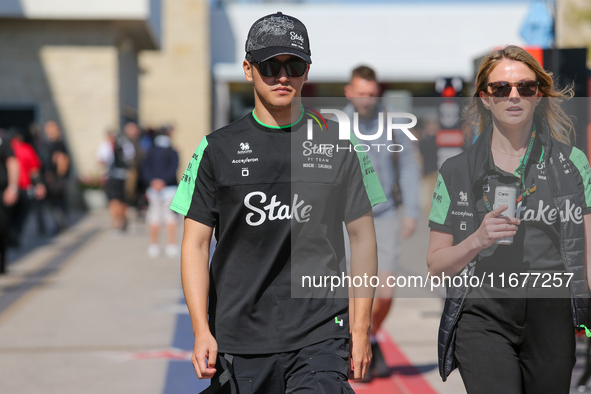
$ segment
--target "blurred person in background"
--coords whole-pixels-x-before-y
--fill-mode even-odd
[[[107,181],[105,185],[105,190],[109,203],[108,207],[111,216],[113,233],[115,235],[119,235],[127,230],[128,221],[127,216],[127,201],[125,193],[125,185],[128,174],[128,169],[132,166],[135,155],[135,151],[133,145],[124,134],[115,135],[115,132],[109,131],[106,139],[99,147],[97,153],[97,160],[105,167],[107,176]]]
[[[438,146],[436,141],[436,137],[439,130],[439,124],[437,119],[427,119],[425,122],[420,134],[419,147],[422,163],[421,203],[421,207],[427,207],[430,203],[430,199],[431,193],[434,189],[438,173]]]
[[[150,243],[148,249],[149,256],[154,258],[160,255],[159,232],[161,226],[166,224],[167,240],[165,252],[168,257],[178,257],[179,251],[176,240],[177,222],[177,214],[169,209],[177,189],[177,171],[179,163],[179,157],[177,152],[172,146],[168,127],[162,127],[153,141],[153,146],[147,153],[141,169],[142,179],[145,184],[149,185],[146,191],[148,203],[148,209],[146,215],[146,220],[149,227]]]
[[[149,127],[146,127],[142,132],[140,138],[140,143],[141,149],[145,152],[149,151],[153,144],[153,142],[156,132],[153,128]]]
[[[18,185],[20,169],[18,161],[10,145],[10,141],[5,130],[0,130],[0,192],[2,197],[0,201],[0,274],[5,274],[7,262],[6,259],[6,253],[8,241],[10,224],[7,208],[13,205],[17,202],[19,194],[18,191]]]
[[[18,201],[10,208],[10,219],[11,227],[10,246],[19,246],[21,234],[27,218],[30,208],[35,200],[40,200],[46,197],[46,189],[42,181],[41,174],[41,160],[31,145],[25,142],[21,133],[17,131],[11,141],[11,147],[19,163],[20,169],[20,173],[18,182],[19,196]]]
[[[140,175],[142,163],[145,156],[145,153],[141,146],[140,140],[141,136],[141,131],[136,122],[127,122],[124,127],[124,134],[133,146],[135,154],[131,164],[128,170],[125,186],[125,191],[128,204],[137,210],[138,219],[141,216],[139,208],[139,200],[142,194],[140,188],[141,183],[140,180],[141,175]]]
[[[441,167],[433,196],[429,225],[431,229],[427,260],[430,276],[465,276],[470,286],[462,284],[447,287],[447,296],[440,324],[438,351],[439,371],[444,381],[457,365],[468,394],[529,393],[568,394],[575,359],[575,329],[586,328],[588,312],[591,228],[591,169],[584,153],[570,144],[575,125],[559,105],[563,98],[573,97],[573,87],[557,90],[549,73],[545,71],[531,54],[518,46],[508,46],[490,53],[482,60],[476,78],[476,89],[465,118],[478,128],[479,138],[467,151],[447,160]],[[509,204],[495,201],[500,186],[507,196],[512,187],[517,200],[508,202],[515,207],[515,215],[503,216]],[[502,281],[502,278],[520,277],[517,285]],[[476,286],[471,278],[484,278]],[[511,236],[510,242],[497,242]]]
[[[55,224],[55,232],[59,232],[66,228],[68,223],[68,203],[67,199],[68,179],[70,168],[70,157],[64,141],[60,127],[55,121],[52,120],[45,122],[44,129],[47,140],[47,161],[44,165],[44,176],[45,186],[47,190],[47,198]]]
[[[402,152],[394,153],[384,149],[378,151],[373,149],[366,152],[372,163],[387,198],[387,202],[374,206],[373,211],[378,250],[378,274],[381,283],[386,283],[388,277],[396,274],[400,250],[400,238],[409,238],[416,229],[419,212],[418,197],[420,178],[419,168],[415,156],[413,144],[400,129],[396,129],[392,141],[387,140],[386,125],[384,124],[382,136],[371,143],[388,145],[393,144],[400,144],[403,148]],[[373,135],[380,128],[378,114],[384,112],[383,122],[386,122],[386,109],[379,101],[380,89],[374,70],[366,66],[359,66],[352,71],[349,83],[344,90],[345,96],[351,101],[343,110],[352,120],[354,112],[358,113],[359,133],[366,135]],[[364,381],[368,381],[375,377],[385,377],[390,375],[390,371],[385,361],[376,338],[377,333],[386,317],[393,303],[394,287],[378,287],[372,313],[371,339],[373,357],[369,372]],[[401,213],[400,205],[404,205],[404,209]]]
[[[40,172],[41,181],[44,182],[45,177],[43,163],[49,162],[46,158],[47,154],[47,143],[43,136],[43,131],[41,125],[33,122],[30,126],[29,131],[31,138],[31,144],[40,159],[42,164]],[[45,199],[35,199],[31,202],[33,207],[37,225],[37,233],[42,236],[46,234],[46,227],[44,213]]]

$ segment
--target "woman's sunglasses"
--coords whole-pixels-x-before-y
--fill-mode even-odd
[[[284,67],[287,75],[290,77],[301,77],[305,72],[307,68],[307,62],[302,60],[290,60],[286,62],[281,62],[274,60],[269,60],[261,62],[252,61],[252,63],[255,63],[259,65],[259,70],[261,75],[265,77],[276,77],[280,72],[282,67]]]
[[[515,82],[498,81],[486,84],[491,88],[491,92],[492,96],[497,97],[508,97],[511,93],[512,87],[517,87],[518,92],[520,96],[525,97],[530,97],[536,95],[539,84],[539,81],[523,81]]]

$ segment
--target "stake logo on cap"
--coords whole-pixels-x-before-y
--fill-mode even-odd
[[[295,18],[278,12],[261,18],[254,23],[249,31],[245,47],[246,52],[251,54],[255,61],[260,62],[267,60],[277,55],[289,54],[297,56],[312,64],[308,36],[306,28],[302,22]]]

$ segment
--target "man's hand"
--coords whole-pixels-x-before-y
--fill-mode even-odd
[[[45,198],[47,194],[45,186],[42,184],[40,183],[36,185],[34,191],[35,197],[37,200],[41,200]]]
[[[353,329],[351,335],[351,364],[350,366],[352,374],[349,374],[353,380],[359,380],[364,378],[369,369],[372,357],[370,338],[370,330],[357,330]]]
[[[18,187],[14,185],[9,185],[5,190],[3,194],[3,199],[4,205],[9,206],[13,205],[17,201],[18,197]]]
[[[403,218],[401,226],[401,235],[403,239],[406,239],[410,237],[415,232],[417,225],[417,221],[415,218],[407,216]]]
[[[196,333],[194,349],[191,359],[197,375],[199,379],[209,379],[213,377],[216,372],[215,368],[218,351],[217,343],[215,339],[207,329],[207,333],[197,334]]]

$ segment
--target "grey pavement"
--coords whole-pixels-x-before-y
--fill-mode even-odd
[[[128,235],[116,239],[107,229],[109,221],[105,211],[86,216],[68,231],[32,251],[10,265],[8,275],[0,277],[0,393],[162,393],[169,359],[163,358],[133,360],[137,352],[148,352],[169,347],[172,342],[181,294],[178,261],[164,258],[150,259],[146,255],[147,239],[142,228],[132,228]]]

